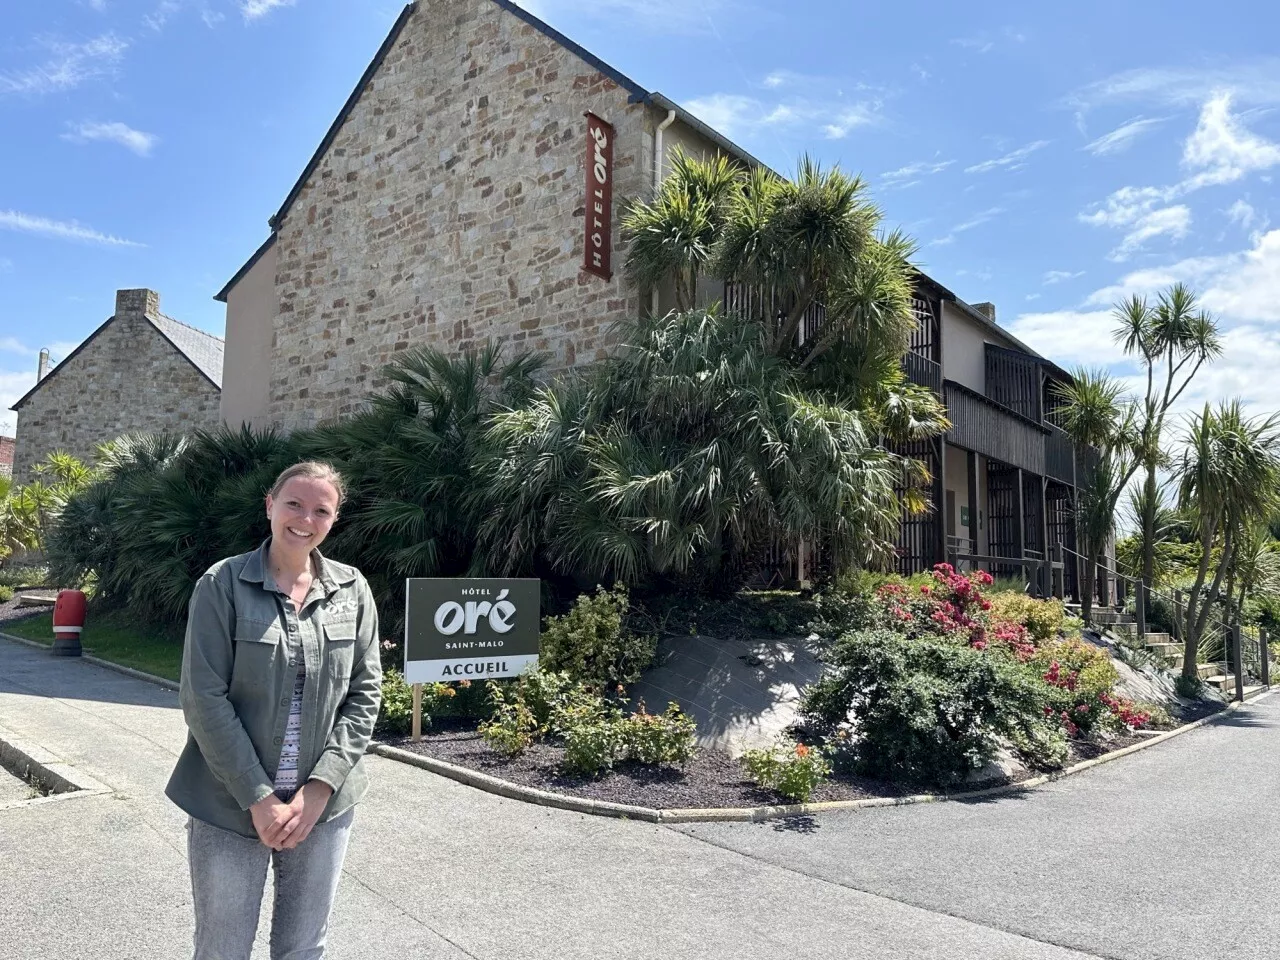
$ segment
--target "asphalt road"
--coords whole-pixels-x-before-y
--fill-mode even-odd
[[[368,757],[374,786],[359,811],[330,938],[332,958],[722,958],[765,957],[1023,960],[1027,959],[1279,957],[1280,923],[1270,908],[1268,883],[1276,877],[1276,826],[1268,815],[1277,792],[1280,703],[1267,699],[1247,707],[1237,718],[1030,794],[981,803],[875,810],[778,823],[668,827],[586,817],[500,799],[379,757]],[[42,652],[0,641],[0,730],[40,744],[113,788],[113,794],[0,810],[0,958],[189,958],[190,910],[182,816],[160,793],[185,735],[175,693],[83,663],[55,661]],[[257,956],[266,957],[264,919]]]

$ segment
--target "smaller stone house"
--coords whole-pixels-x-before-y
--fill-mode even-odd
[[[65,359],[45,375],[43,369],[36,385],[11,408],[18,413],[12,476],[19,484],[31,480],[33,467],[53,451],[64,451],[89,462],[99,445],[125,434],[166,430],[180,432],[216,427],[220,422],[223,340],[159,313],[159,294],[149,289],[118,290],[115,313]]]

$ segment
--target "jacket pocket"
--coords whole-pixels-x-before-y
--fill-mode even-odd
[[[232,675],[232,687],[260,687],[266,685],[270,679],[283,634],[278,623],[261,621],[240,617],[236,621],[234,640],[234,661]]]
[[[326,675],[334,685],[344,690],[348,687],[354,666],[354,658],[357,632],[356,627],[356,619],[329,621],[324,624],[324,651]]]

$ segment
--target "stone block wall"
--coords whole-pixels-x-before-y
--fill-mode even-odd
[[[98,445],[127,433],[166,430],[181,432],[218,426],[220,393],[147,319],[146,313],[158,314],[158,296],[151,290],[119,292],[116,313],[84,347],[53,370],[18,410],[14,467],[15,482],[24,483],[32,479],[32,468],[53,451],[65,451],[89,463]]]
[[[419,5],[309,181],[278,225],[277,313],[272,350],[270,419],[293,426],[351,413],[380,385],[379,371],[393,356],[417,345],[432,345],[453,354],[494,339],[550,355],[552,371],[605,355],[612,323],[639,310],[638,295],[622,279],[617,226],[627,199],[648,191],[652,147],[646,106],[629,103],[627,91],[562,45],[490,0],[435,0]],[[585,207],[586,110],[615,125],[614,276],[609,282],[581,271]]]

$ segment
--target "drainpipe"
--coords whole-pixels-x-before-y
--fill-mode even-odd
[[[674,109],[670,109],[665,119],[656,127],[654,137],[654,158],[653,191],[655,198],[661,188],[663,161],[664,157],[663,138],[664,131],[675,121],[678,112]],[[651,312],[656,316],[659,306],[659,292],[656,286],[651,293]]]

